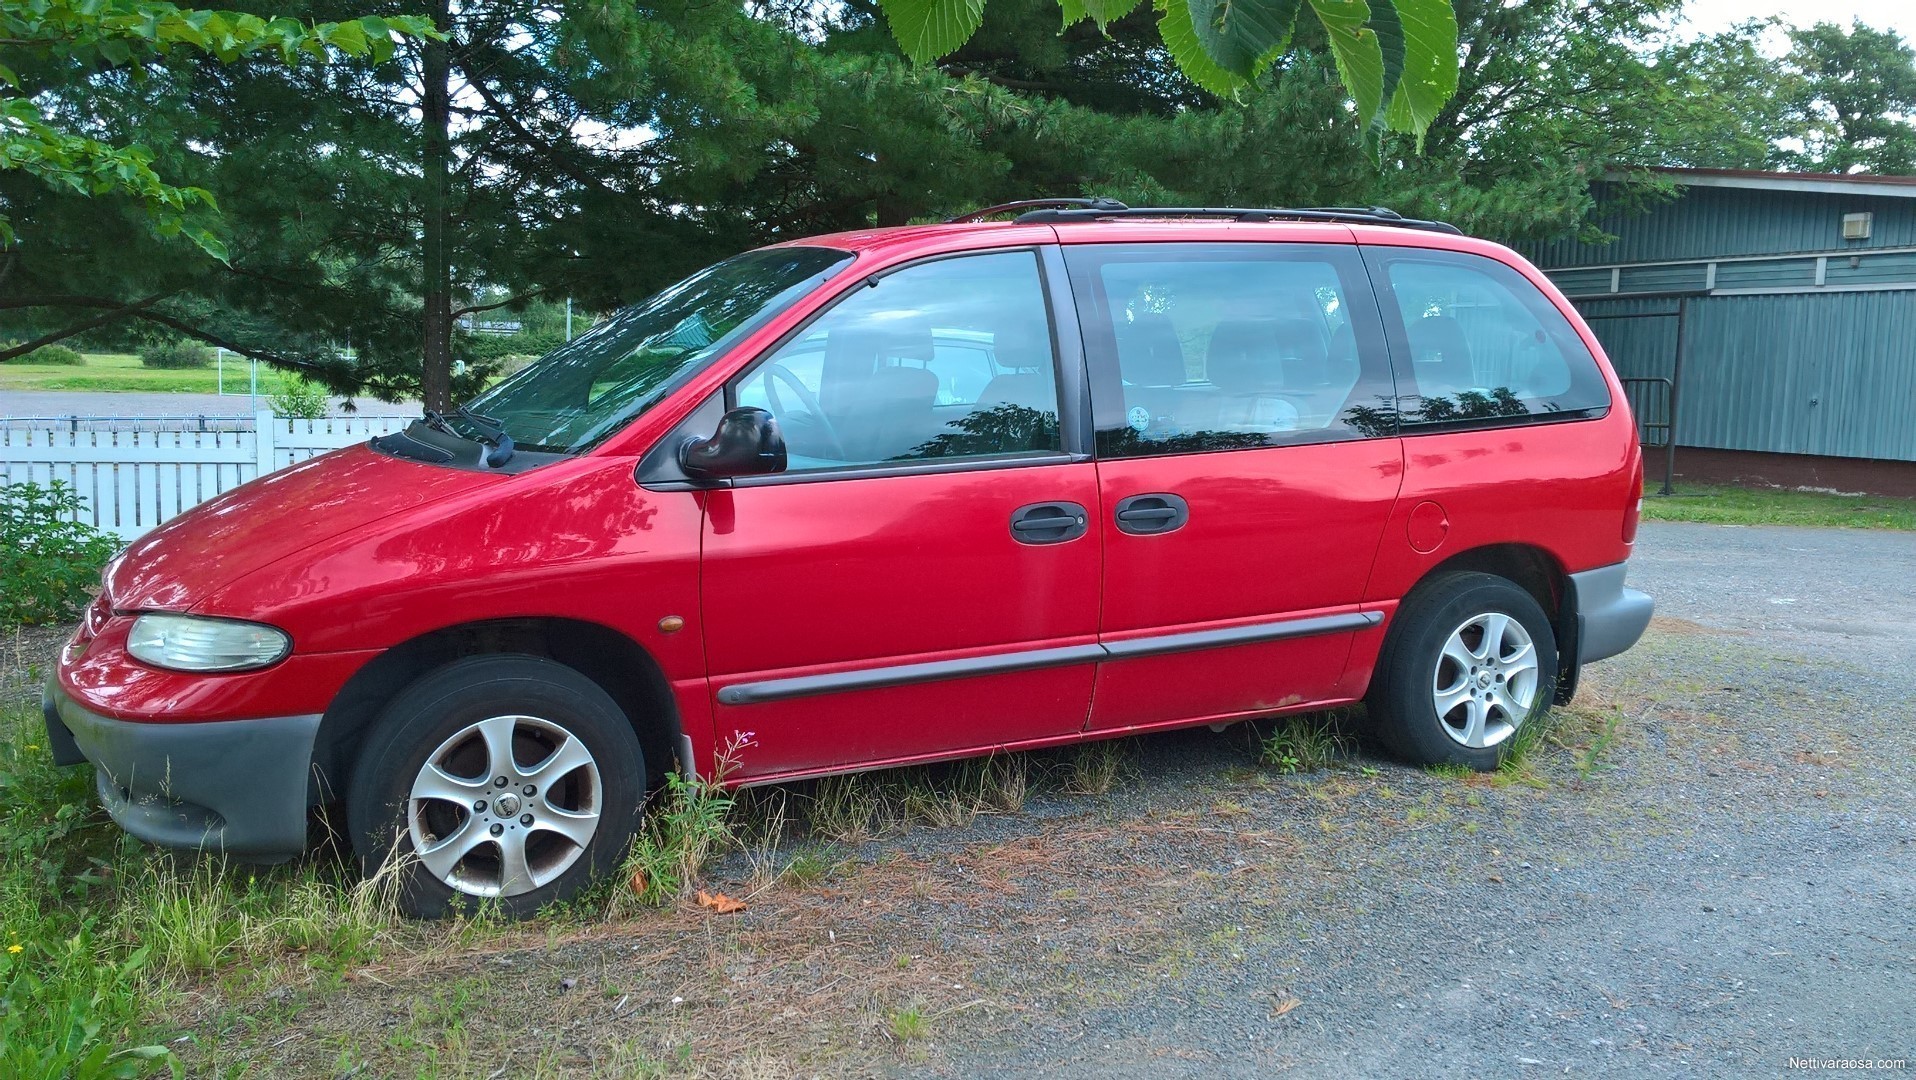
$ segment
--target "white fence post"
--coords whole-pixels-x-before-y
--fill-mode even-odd
[[[275,469],[275,444],[276,426],[274,414],[269,410],[258,410],[255,415],[255,428],[257,471],[255,476],[264,476]]]

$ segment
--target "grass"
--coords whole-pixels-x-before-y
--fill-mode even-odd
[[[1260,760],[1286,774],[1312,772],[1328,767],[1347,751],[1349,741],[1340,727],[1344,718],[1338,712],[1298,714],[1281,718],[1261,741],[1259,752]]]
[[[84,367],[36,364],[13,361],[0,364],[0,390],[24,391],[171,392],[215,393],[219,385],[218,373],[212,364],[203,369],[164,370],[143,367],[135,354],[86,354]],[[225,366],[225,391],[229,395],[246,393],[250,383],[249,364],[229,356]],[[283,375],[261,364],[258,385],[261,397],[281,391]]]
[[[1786,525],[1916,530],[1916,499],[1738,486],[1686,485],[1672,496],[1647,494],[1643,502],[1645,520],[1696,522],[1741,525]]]
[[[929,1033],[929,1019],[921,1002],[913,1003],[891,1011],[887,1017],[887,1025],[890,1033],[898,1042],[905,1043],[924,1039]]]
[[[313,863],[261,871],[155,853],[118,833],[95,807],[85,771],[54,768],[46,752],[44,731],[30,708],[13,708],[0,717],[0,902],[6,943],[0,966],[0,1075],[25,1078],[145,1076],[172,1063],[169,1025],[158,1019],[176,981],[218,969],[233,969],[306,950],[336,966],[367,954],[397,921],[380,885],[340,881]]]

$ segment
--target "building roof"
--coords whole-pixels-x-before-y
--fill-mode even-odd
[[[1650,167],[1647,171],[1661,175],[1680,185],[1695,187],[1709,187],[1916,198],[1916,176],[1897,175],[1812,173],[1708,168]]]

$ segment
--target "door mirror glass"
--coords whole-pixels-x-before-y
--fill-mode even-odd
[[[681,444],[678,461],[686,474],[697,479],[716,479],[781,472],[787,465],[786,448],[776,420],[771,413],[761,408],[741,407],[724,413],[713,436],[704,439],[692,438]]]

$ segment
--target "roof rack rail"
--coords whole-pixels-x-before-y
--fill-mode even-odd
[[[1026,211],[1038,208],[1071,208],[1109,213],[1129,210],[1126,204],[1114,199],[1099,197],[1058,197],[1021,200],[981,208],[947,219],[947,225],[972,222],[1000,214],[1015,211]]]
[[[1120,205],[1112,208],[1069,206],[1028,211],[1014,219],[1019,224],[1059,224],[1117,218],[1156,218],[1179,217],[1224,219],[1243,222],[1310,221],[1380,225],[1462,235],[1461,229],[1444,222],[1407,218],[1385,207],[1355,208],[1315,207],[1311,208],[1153,207],[1131,207]]]

